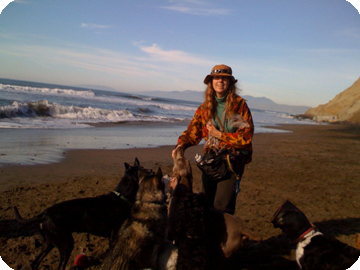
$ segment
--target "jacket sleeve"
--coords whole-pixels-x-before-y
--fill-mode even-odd
[[[252,151],[252,141],[254,130],[254,126],[252,117],[251,112],[247,105],[245,100],[241,99],[238,106],[237,110],[235,112],[242,116],[247,122],[248,122],[249,126],[248,128],[243,128],[239,129],[232,133],[229,133],[223,132],[221,137],[221,141],[225,144],[227,148],[235,147],[236,148],[248,150]]]
[[[191,146],[198,145],[204,136],[204,132],[207,131],[205,125],[205,121],[203,117],[204,112],[202,111],[200,107],[196,110],[196,111],[193,118],[192,119],[187,128],[178,139],[178,140],[177,144],[182,146],[185,149]]]

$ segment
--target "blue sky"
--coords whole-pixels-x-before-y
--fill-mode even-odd
[[[189,90],[204,91],[203,80],[215,64],[223,63],[231,66],[242,90],[241,94],[259,97],[265,96],[280,104],[316,106],[327,102],[354,83],[360,76],[360,16],[358,10],[347,0],[236,0],[226,1],[190,0],[186,1],[144,0],[125,1],[111,0],[65,0],[61,1],[39,0],[16,0],[8,4],[0,16],[0,77],[68,85],[103,85],[124,92],[159,90],[168,91]]]

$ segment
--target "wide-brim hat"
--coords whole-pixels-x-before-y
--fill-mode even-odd
[[[204,82],[206,84],[207,84],[211,81],[214,76],[225,76],[230,77],[230,80],[232,83],[236,83],[237,81],[232,75],[232,68],[226,65],[222,64],[220,65],[215,65],[212,69],[210,74],[205,77]]]

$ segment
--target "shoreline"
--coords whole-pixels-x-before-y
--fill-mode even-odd
[[[23,165],[34,165],[49,164],[63,160],[64,153],[70,150],[81,149],[124,149],[157,147],[163,145],[172,145],[183,130],[186,129],[186,123],[168,123],[160,122],[148,123],[128,122],[119,124],[101,124],[87,128],[69,129],[0,129],[0,145],[2,146],[0,150],[0,168],[5,166],[18,164]]]
[[[235,215],[242,219],[246,227],[261,235],[264,241],[254,246],[250,246],[232,260],[230,269],[298,269],[294,259],[294,252],[292,243],[282,235],[280,230],[273,227],[270,221],[277,208],[287,199],[291,201],[305,213],[309,219],[313,223],[324,233],[337,238],[354,247],[356,235],[360,233],[360,163],[359,159],[360,147],[360,127],[349,125],[297,125],[282,125],[277,127],[291,132],[279,133],[255,133],[253,142],[254,152],[252,162],[247,165],[241,183],[241,190],[237,198]],[[171,146],[112,150],[105,149],[93,150],[69,150],[65,152],[65,158],[57,163],[38,165],[11,165],[0,168],[0,220],[13,219],[12,207],[16,205],[23,216],[27,218],[39,213],[55,203],[75,198],[96,196],[110,192],[116,185],[124,171],[124,161],[132,165],[136,156],[146,168],[156,169],[160,166],[164,174],[171,174],[173,165],[171,155],[175,143]],[[38,236],[24,237],[7,237],[1,234],[1,221],[0,224],[0,256],[12,268],[16,269],[20,265],[25,265],[39,253],[39,247],[35,248],[34,243]],[[70,259],[71,262],[77,254],[84,252],[88,255],[98,257],[105,252],[108,242],[104,239],[79,234],[75,236],[75,247]],[[194,179],[194,191],[199,192],[201,188],[201,174],[194,161],[195,153],[202,153],[202,144],[186,150],[185,155],[191,162]],[[51,252],[44,263],[55,269],[59,258],[56,252]]]
[[[165,122],[161,121],[149,122],[132,122],[110,123],[101,123],[95,124],[86,128],[62,129],[0,129],[0,168],[10,164],[36,165],[41,164],[47,164],[60,161],[64,158],[64,152],[74,149],[119,149],[148,148],[157,147],[165,145],[173,145],[182,132],[187,128],[188,122]],[[261,124],[255,127],[255,133],[279,133],[290,132],[284,130],[273,124],[269,123],[266,126]],[[300,125],[312,123],[300,123]]]
[[[153,155],[147,153],[144,162],[147,164],[156,163],[157,152],[168,153],[166,156],[162,156],[160,159],[167,163],[172,163],[171,154],[172,149],[175,147],[176,141],[174,141],[174,145],[161,145],[157,146],[120,148],[116,149],[100,149],[96,148],[78,149],[65,149],[61,150],[62,156],[55,160],[42,164],[14,164],[12,163],[0,165],[0,192],[6,190],[7,186],[15,186],[19,183],[10,182],[15,179],[15,175],[20,175],[22,179],[17,181],[25,184],[32,183],[43,183],[50,181],[49,172],[59,169],[64,170],[63,179],[65,180],[73,174],[100,173],[104,175],[113,175],[113,167],[122,166],[123,162],[131,163],[136,157],[141,161],[141,156],[143,152],[153,152]],[[254,139],[256,143],[256,137],[267,137],[267,135],[274,136],[285,134],[293,133],[300,130],[304,127],[311,128],[311,127],[322,126],[326,130],[331,127],[342,129],[343,131],[349,129],[356,133],[360,134],[360,126],[355,125],[333,124],[326,125],[288,124],[279,124],[275,126],[265,126],[263,127],[282,131],[278,133],[276,132],[254,133]],[[198,145],[187,149],[185,155],[193,163],[196,153],[203,154],[203,144]],[[121,157],[129,157],[130,160],[121,161]],[[117,126],[113,124],[107,127],[112,127]]]

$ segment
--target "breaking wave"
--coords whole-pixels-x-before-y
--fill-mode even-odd
[[[111,122],[116,121],[122,121],[127,120],[135,116],[127,110],[109,110],[89,107],[85,108],[80,107],[76,106],[66,106],[55,103],[50,103],[46,100],[41,100],[41,101],[25,103],[13,102],[13,104],[8,106],[0,106],[0,118],[5,118],[28,117],[32,118],[37,117],[47,117],[62,118],[84,120],[95,120],[99,122],[103,121],[107,121]]]
[[[0,84],[0,89],[7,91],[13,92],[13,91],[31,94],[60,95],[75,96],[90,97],[94,97],[95,93],[93,91],[89,90],[84,90],[82,91],[70,89],[53,88],[35,87],[26,86],[8,85]]]

